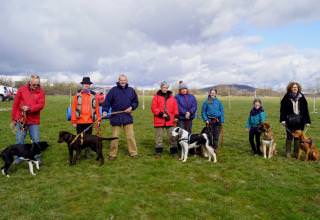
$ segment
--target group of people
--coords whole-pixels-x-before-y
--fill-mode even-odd
[[[107,116],[111,111],[110,120],[113,137],[119,137],[121,130],[123,129],[126,137],[129,154],[132,158],[138,157],[138,150],[135,138],[134,131],[132,112],[138,108],[138,97],[134,89],[129,86],[127,75],[121,74],[116,85],[107,94],[102,105],[102,114],[100,111],[99,105],[101,101],[91,89],[92,82],[89,77],[83,77],[81,83],[82,87],[73,98],[71,116],[71,123],[75,127],[78,134],[82,132],[92,134],[93,125],[99,126],[102,118]],[[166,132],[169,140],[169,150],[171,155],[177,154],[178,150],[177,142],[171,134],[174,127],[178,126],[192,133],[193,121],[197,115],[197,101],[194,95],[190,94],[188,87],[183,81],[179,82],[179,90],[178,94],[174,96],[172,91],[169,90],[169,84],[164,81],[160,83],[160,88],[153,97],[151,107],[153,116],[155,135],[155,144],[154,149],[156,158],[161,158],[164,147],[163,142],[163,133]],[[36,75],[32,75],[28,83],[19,88],[14,100],[12,111],[12,121],[16,130],[16,143],[20,144],[24,143],[27,132],[29,132],[32,142],[40,142],[39,128],[40,120],[40,113],[45,105],[45,94],[40,85],[40,77]],[[298,83],[294,82],[288,85],[287,92],[281,101],[280,118],[280,123],[285,126],[287,131],[286,150],[287,156],[291,157],[291,147],[293,139],[292,132],[299,129],[303,130],[305,126],[310,126],[311,121],[308,110],[308,103],[301,91],[301,87]],[[213,140],[213,148],[217,150],[219,143],[219,139],[224,120],[224,108],[222,103],[217,97],[217,90],[213,88],[209,92],[207,97],[202,105],[201,114],[202,121],[211,128]],[[260,99],[255,99],[247,121],[247,126],[249,133],[249,141],[254,154],[261,154],[260,147],[260,133],[258,129],[259,125],[266,120],[266,115]],[[109,156],[109,160],[115,160],[118,154],[119,139],[111,141]],[[297,154],[298,146],[298,141],[294,139],[294,153]]]
[[[308,104],[307,100],[301,91],[302,91],[301,85],[296,82],[290,82],[287,87],[287,91],[281,101],[280,108],[280,123],[285,127],[286,131],[286,143],[285,145],[286,155],[289,159],[291,157],[292,141],[293,143],[294,157],[298,157],[298,151],[299,141],[293,137],[292,133],[297,130],[301,130],[303,131],[306,127],[310,127],[311,122],[308,108]],[[266,121],[266,114],[264,108],[263,108],[261,99],[256,98],[258,99],[254,99],[252,108],[249,115],[246,126],[249,132],[249,140],[252,150],[253,154],[257,155],[261,155],[260,144],[261,146],[260,137],[261,133],[258,126]]]

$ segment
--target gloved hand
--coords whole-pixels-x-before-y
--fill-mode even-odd
[[[282,126],[286,126],[286,121],[282,121],[281,124]]]

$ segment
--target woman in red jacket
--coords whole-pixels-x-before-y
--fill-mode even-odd
[[[155,139],[155,148],[156,158],[160,158],[161,154],[163,151],[163,130],[166,129],[169,141],[170,147],[170,154],[174,156],[177,152],[177,144],[175,140],[171,134],[174,127],[178,119],[178,108],[176,100],[173,96],[171,91],[168,90],[169,86],[167,82],[161,82],[161,88],[152,99],[152,103],[151,110],[154,115]]]
[[[40,141],[39,134],[40,115],[40,111],[44,108],[45,104],[45,95],[44,91],[40,86],[40,77],[36,75],[32,75],[29,82],[25,85],[19,88],[15,97],[12,109],[12,122],[16,127],[17,132],[16,133],[16,144],[22,144],[24,143],[27,131],[29,131],[30,136],[32,141],[35,143]]]
[[[45,104],[45,95],[44,91],[40,86],[40,77],[36,75],[31,75],[30,81],[25,85],[19,88],[15,97],[12,109],[12,123],[16,128],[16,144],[24,144],[25,139],[28,131],[31,139],[34,144],[40,141],[40,134],[39,130],[40,120],[40,111],[44,108]],[[36,155],[36,159],[40,161],[40,155]],[[15,163],[19,163],[20,159],[16,159]]]

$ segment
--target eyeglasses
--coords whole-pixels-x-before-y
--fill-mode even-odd
[[[39,84],[30,84],[31,87],[39,87],[41,85]]]

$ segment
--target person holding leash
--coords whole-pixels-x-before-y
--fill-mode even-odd
[[[308,103],[305,97],[302,92],[302,89],[300,84],[296,82],[290,82],[287,87],[287,92],[281,101],[280,112],[280,122],[286,129],[286,154],[287,158],[291,158],[291,148],[293,139],[294,139],[294,156],[297,157],[298,155],[298,147],[299,143],[298,140],[293,138],[292,134],[296,130],[304,130],[305,127],[310,127],[311,122],[308,107]]]
[[[171,91],[169,91],[169,85],[167,82],[163,81],[160,86],[160,90],[155,94],[152,100],[151,110],[154,116],[155,140],[155,151],[156,159],[160,158],[163,151],[163,131],[166,130],[170,146],[170,154],[173,155],[177,154],[177,143],[174,137],[172,137],[172,131],[176,125],[176,123],[178,120],[178,113],[179,115],[178,106],[176,100],[173,96]]]
[[[262,153],[260,147],[261,144],[260,139],[261,133],[259,130],[259,126],[263,123],[265,122],[266,116],[262,103],[261,99],[255,98],[253,102],[253,106],[250,112],[246,125],[246,127],[249,133],[249,141],[254,155],[262,155]]]
[[[197,103],[196,99],[194,95],[190,94],[187,86],[183,81],[179,81],[179,93],[175,97],[177,101],[179,113],[179,117],[178,126],[184,129],[190,133],[192,133],[192,122],[195,117],[195,115],[197,111]]]
[[[110,122],[112,127],[112,137],[119,137],[120,131],[123,126],[126,137],[129,154],[131,158],[138,158],[138,152],[134,132],[132,112],[137,109],[138,105],[138,97],[134,89],[128,85],[128,77],[124,74],[120,74],[118,80],[117,85],[110,90],[106,97],[105,102],[103,108],[103,116],[105,117],[110,110],[111,109],[113,113],[118,113],[116,114],[111,114],[110,118]],[[109,160],[113,160],[117,158],[119,140],[118,139],[111,141],[111,144],[109,156]]]
[[[204,102],[202,106],[202,113],[201,113],[203,121],[206,123],[206,126],[209,126],[211,129],[213,137],[213,147],[216,151],[218,149],[219,141],[220,134],[222,130],[222,126],[224,122],[224,107],[221,101],[216,97],[217,95],[217,90],[213,88],[209,90],[209,94],[207,99]]]
[[[37,75],[31,75],[30,79],[26,85],[20,87],[17,92],[16,96],[14,98],[11,117],[12,119],[12,125],[15,126],[16,132],[16,144],[24,144],[27,132],[29,132],[30,137],[33,143],[36,143],[40,141],[40,133],[39,129],[40,121],[40,111],[44,108],[45,104],[45,94],[44,90],[40,87],[40,77]],[[37,155],[36,159],[40,160],[40,155]],[[20,161],[18,158],[15,163],[19,163]]]
[[[98,127],[101,119],[99,108],[99,105],[96,99],[96,94],[90,88],[93,83],[90,81],[90,77],[83,77],[83,79],[80,83],[82,86],[81,90],[74,96],[71,108],[71,121],[72,125],[76,128],[77,134],[83,132],[87,134],[92,134],[93,123],[97,122]]]

